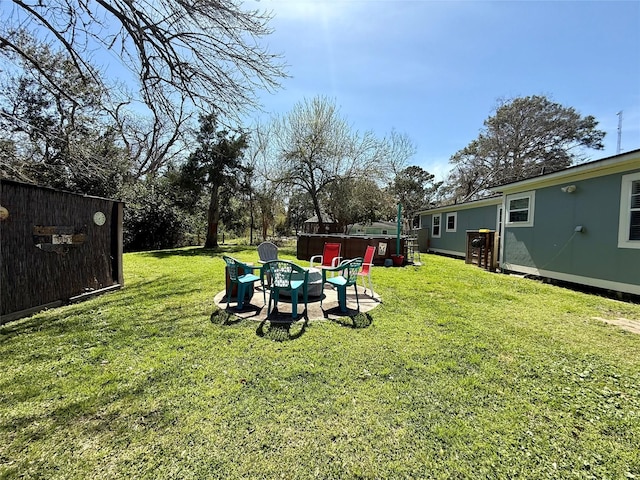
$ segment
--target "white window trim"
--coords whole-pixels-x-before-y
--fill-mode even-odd
[[[530,191],[512,195],[508,195],[506,199],[505,212],[505,220],[504,227],[533,227],[534,225],[535,196],[535,191]],[[509,222],[510,215],[510,211],[509,207],[511,201],[520,199],[523,198],[529,198],[529,211],[528,220],[525,222]]]
[[[442,229],[441,214],[433,214],[432,216],[431,229],[432,238],[440,238]],[[434,232],[435,224],[435,218],[439,219],[438,227],[439,226],[438,232],[437,236]]]
[[[445,219],[445,224],[446,232],[456,232],[457,230],[457,212],[450,212],[452,213],[447,213]],[[452,229],[449,228],[449,220],[450,216],[454,218],[454,228]]]
[[[630,203],[632,182],[640,180],[640,172],[632,174],[624,175],[623,174],[621,182],[621,193],[619,219],[618,248],[623,248],[640,249],[640,240],[629,240],[629,234],[631,206]]]

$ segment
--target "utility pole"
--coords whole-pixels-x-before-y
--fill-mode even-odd
[[[622,125],[622,116],[623,112],[622,110],[617,113],[618,118],[619,116],[618,123],[618,130],[617,145],[617,149],[616,153],[620,155],[621,149],[621,145]]]

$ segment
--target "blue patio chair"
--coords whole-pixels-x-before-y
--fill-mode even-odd
[[[227,256],[223,256],[227,266],[229,281],[226,286],[227,308],[229,307],[230,298],[232,293],[232,288],[235,283],[237,286],[237,310],[242,310],[244,303],[247,284],[252,288],[255,281],[259,281],[261,278],[253,274],[253,270],[261,268],[248,265],[232,257]],[[264,302],[266,305],[266,295],[263,289],[263,296]]]
[[[274,260],[266,263],[264,269],[268,273],[270,296],[267,317],[272,313],[271,306],[272,300],[274,300],[274,309],[278,308],[277,307],[281,291],[285,290],[290,291],[292,304],[292,318],[296,320],[297,316],[298,294],[302,291],[305,309],[305,313],[307,309],[308,291],[308,270],[292,262],[285,260]]]
[[[358,312],[359,310],[359,302],[357,288],[358,273],[359,273],[364,261],[362,257],[343,261],[338,267],[332,268],[323,268],[322,272],[323,278],[323,284],[328,283],[335,287],[338,293],[338,301],[341,312],[347,312],[346,301],[346,289],[350,286],[354,286],[356,297]],[[327,278],[325,272],[340,272],[340,275]],[[320,304],[322,308],[322,296]]]

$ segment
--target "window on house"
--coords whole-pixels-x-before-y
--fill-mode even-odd
[[[630,222],[629,235],[629,240],[640,240],[640,180],[632,181],[631,194]]]
[[[619,231],[618,246],[622,248],[640,248],[640,173],[625,175],[622,177],[620,210]]]
[[[457,212],[453,212],[455,213],[447,213],[446,216],[446,232],[456,232],[457,224]]]
[[[433,215],[432,218],[432,237],[434,238],[438,238],[441,236],[440,233],[440,227],[441,215],[437,214],[439,215]]]
[[[534,210],[535,196],[535,192],[529,192],[521,194],[507,196],[507,213],[506,218],[508,227],[529,227],[533,226]]]

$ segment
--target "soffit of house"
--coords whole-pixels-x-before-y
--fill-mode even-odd
[[[589,179],[624,172],[635,169],[640,169],[640,150],[635,150],[630,152],[578,165],[562,170],[515,182],[507,184],[491,187],[489,190],[495,193],[511,194],[517,192],[554,186],[564,183]]]

